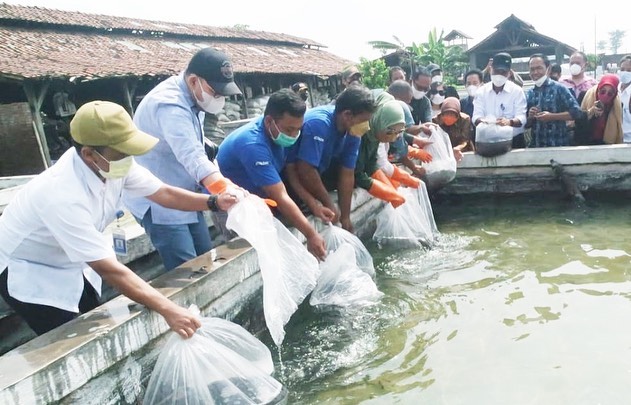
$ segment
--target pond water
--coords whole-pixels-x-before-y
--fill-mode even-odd
[[[385,295],[378,304],[349,313],[320,313],[303,304],[288,325],[278,379],[290,390],[289,404],[628,404],[631,394],[631,249],[628,235],[631,223],[631,205],[626,197],[590,199],[586,207],[577,207],[565,201],[538,197],[492,198],[434,203],[434,210],[441,236],[432,250],[384,251],[369,243],[377,269],[376,284]]]

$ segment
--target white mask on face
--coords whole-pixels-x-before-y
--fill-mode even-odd
[[[442,83],[443,81],[443,76],[441,75],[436,75],[432,77],[431,80],[432,83],[437,82]]]
[[[220,112],[223,108],[225,104],[225,97],[216,97],[204,91],[201,84],[201,81],[198,80],[199,86],[200,87],[202,100],[197,100],[198,106],[203,110],[208,113],[212,114],[216,114]]]
[[[631,83],[631,72],[627,71],[620,71],[618,74],[620,81],[623,84],[627,84]]]
[[[545,76],[543,76],[534,82],[535,86],[538,87],[542,86],[545,81],[547,77],[547,76],[543,75]]]
[[[491,80],[494,86],[499,87],[501,87],[505,84],[508,79],[506,76],[500,75],[492,75],[491,78]]]
[[[110,171],[106,172],[100,168],[95,164],[101,176],[106,179],[117,179],[124,178],[129,172],[133,163],[133,156],[128,156],[119,160],[113,161],[109,161],[103,157],[100,153],[95,150],[98,155],[109,164],[109,170]]]
[[[476,85],[470,85],[466,87],[467,92],[470,97],[474,97],[479,87]]]
[[[417,90],[414,86],[412,86],[413,96],[414,99],[421,99],[425,96],[426,92]]]
[[[582,69],[580,65],[576,64],[572,64],[570,67],[570,72],[572,76],[575,76],[581,73]]]
[[[431,100],[434,105],[438,105],[442,104],[445,98],[445,97],[439,94],[437,94],[432,96]]]

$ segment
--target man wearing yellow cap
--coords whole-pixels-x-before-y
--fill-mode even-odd
[[[114,219],[121,206],[122,195],[143,196],[160,205],[187,211],[227,209],[235,202],[235,198],[227,194],[219,196],[198,194],[164,184],[147,170],[136,163],[132,156],[144,154],[156,145],[158,139],[138,130],[125,110],[116,103],[95,100],[80,107],[70,124],[70,131],[75,147],[67,150],[54,165],[29,182],[14,198],[0,217],[0,294],[37,334],[42,334],[98,306],[102,279],[129,298],[160,313],[172,329],[183,337],[191,337],[200,324],[195,315],[166,298],[116,259],[111,241],[101,233]]]

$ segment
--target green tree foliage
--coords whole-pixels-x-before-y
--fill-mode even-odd
[[[596,45],[597,50],[603,53],[606,51],[607,47],[607,41],[603,40],[601,40],[597,42],[597,47]]]
[[[389,69],[382,59],[370,60],[361,57],[358,67],[362,74],[363,78],[363,84],[370,89],[376,89],[380,88],[384,90],[387,86],[388,80],[388,73]]]
[[[455,84],[459,76],[467,69],[466,56],[460,46],[448,46],[444,40],[444,31],[441,31],[439,35],[434,27],[429,33],[426,42],[418,44],[413,42],[411,45],[405,46],[396,36],[394,38],[396,42],[380,41],[372,41],[368,43],[375,49],[381,50],[384,54],[388,51],[396,51],[400,53],[404,60],[402,64],[409,71],[415,70],[417,66],[422,65],[424,66],[434,62],[442,68],[444,79],[447,84]]]
[[[609,42],[610,48],[613,54],[617,54],[619,49],[626,34],[626,31],[622,30],[615,30],[608,33],[609,35]]]
[[[587,55],[586,71],[593,71],[595,72],[597,66],[599,66],[601,62],[601,58],[599,55],[593,54],[587,54],[586,57]]]

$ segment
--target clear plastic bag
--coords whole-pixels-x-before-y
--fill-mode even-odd
[[[314,288],[320,272],[317,261],[314,256],[309,253],[306,248],[282,223],[276,219],[262,199],[255,195],[250,194],[230,208],[226,225],[230,229],[249,242],[256,251],[263,280],[263,290],[264,314],[267,326],[276,345],[280,346],[285,336],[284,327],[299,305]]]
[[[513,128],[509,126],[500,126],[495,123],[495,118],[490,118],[480,122],[476,128],[476,153],[482,156],[489,157],[494,157],[509,152],[512,148]]]
[[[407,218],[406,222],[415,236],[426,245],[430,245],[433,243],[437,229],[425,184],[423,182],[417,189],[401,187],[397,190],[407,201],[397,208],[403,218]]]
[[[409,225],[406,211],[401,208],[407,204],[407,200],[403,205],[395,209],[391,204],[386,204],[382,211],[378,213],[376,223],[376,230],[372,238],[377,242],[380,247],[386,246],[400,248],[418,248],[422,246],[417,236]]]
[[[356,262],[354,247],[348,243],[342,243],[334,252],[329,253],[325,261],[320,264],[322,271],[316,287],[310,296],[310,304],[314,306],[356,307],[374,304],[383,294],[377,288],[371,277],[359,268]]]
[[[168,339],[159,356],[150,379],[143,401],[144,405],[171,404],[203,405],[214,404],[271,404],[282,400],[286,393],[281,384],[271,376],[273,372],[273,362],[269,349],[242,327],[231,322],[217,318],[201,318],[202,325],[190,339],[184,339],[175,333]]]
[[[439,127],[433,126],[429,140],[433,142],[423,149],[432,155],[432,161],[423,165],[426,173],[425,177],[428,187],[433,190],[442,187],[454,179],[456,175],[457,165],[449,137],[447,133]]]
[[[372,277],[376,276],[372,257],[364,245],[358,237],[342,228],[331,224],[321,233],[326,245],[326,249],[328,252],[335,251],[344,243],[348,243],[353,247],[357,264],[360,269]]]

